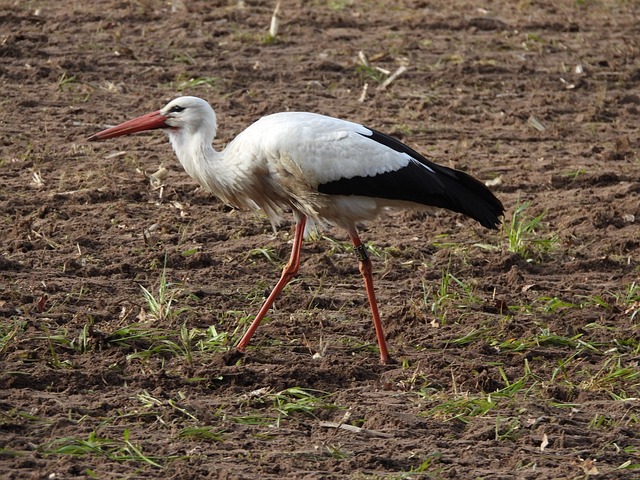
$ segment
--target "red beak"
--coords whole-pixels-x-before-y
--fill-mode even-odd
[[[137,132],[161,128],[166,128],[170,126],[166,124],[167,117],[158,111],[156,111],[151,113],[141,116],[95,134],[91,135],[88,139],[90,141],[101,140],[134,133]]]

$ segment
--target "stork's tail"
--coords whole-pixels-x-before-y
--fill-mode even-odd
[[[467,173],[439,165],[427,159],[398,140],[371,129],[372,134],[367,137],[396,151],[411,156],[410,160],[403,168],[374,176],[345,178],[318,186],[322,193],[341,195],[359,195],[405,201],[443,208],[463,214],[474,219],[487,228],[497,229],[501,223],[501,217],[504,213],[504,207],[487,186]]]

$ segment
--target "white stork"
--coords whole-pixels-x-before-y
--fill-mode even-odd
[[[173,100],[161,109],[92,135],[88,140],[99,140],[151,129],[164,129],[182,166],[191,177],[226,203],[242,208],[263,209],[274,227],[279,223],[283,211],[291,210],[296,221],[291,257],[277,283],[236,348],[242,353],[276,298],[298,271],[305,225],[332,224],[346,229],[356,251],[373,317],[382,364],[391,362],[378,311],[371,272],[371,262],[356,229],[357,223],[375,218],[387,207],[417,208],[440,207],[469,216],[488,228],[497,229],[504,207],[484,184],[465,173],[435,164],[398,140],[356,123],[312,113],[298,112],[277,113],[261,118],[241,133],[220,153],[211,146],[217,130],[216,114],[208,102],[197,97],[183,96]]]

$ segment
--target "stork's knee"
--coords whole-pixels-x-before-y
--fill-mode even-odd
[[[358,259],[360,263],[364,262],[369,259],[369,257],[366,245],[362,242],[359,246],[354,246],[354,250]]]
[[[290,279],[295,276],[298,272],[299,268],[299,264],[297,265],[287,264],[283,269],[282,276],[287,278]]]
[[[370,259],[365,245],[361,243],[361,245],[355,248],[356,254],[358,258],[359,262],[359,269],[361,273],[366,276],[371,274],[372,268],[372,264]]]
[[[371,261],[367,256],[366,260],[362,261],[359,262],[359,269],[362,275],[366,276],[370,276],[372,271],[372,265]]]

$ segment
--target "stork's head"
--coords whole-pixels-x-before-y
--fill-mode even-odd
[[[106,139],[142,131],[157,129],[165,129],[172,136],[184,136],[189,137],[198,134],[210,142],[216,134],[216,116],[210,105],[204,100],[197,97],[183,96],[173,100],[160,110],[138,117],[93,135],[88,140],[96,140]]]

